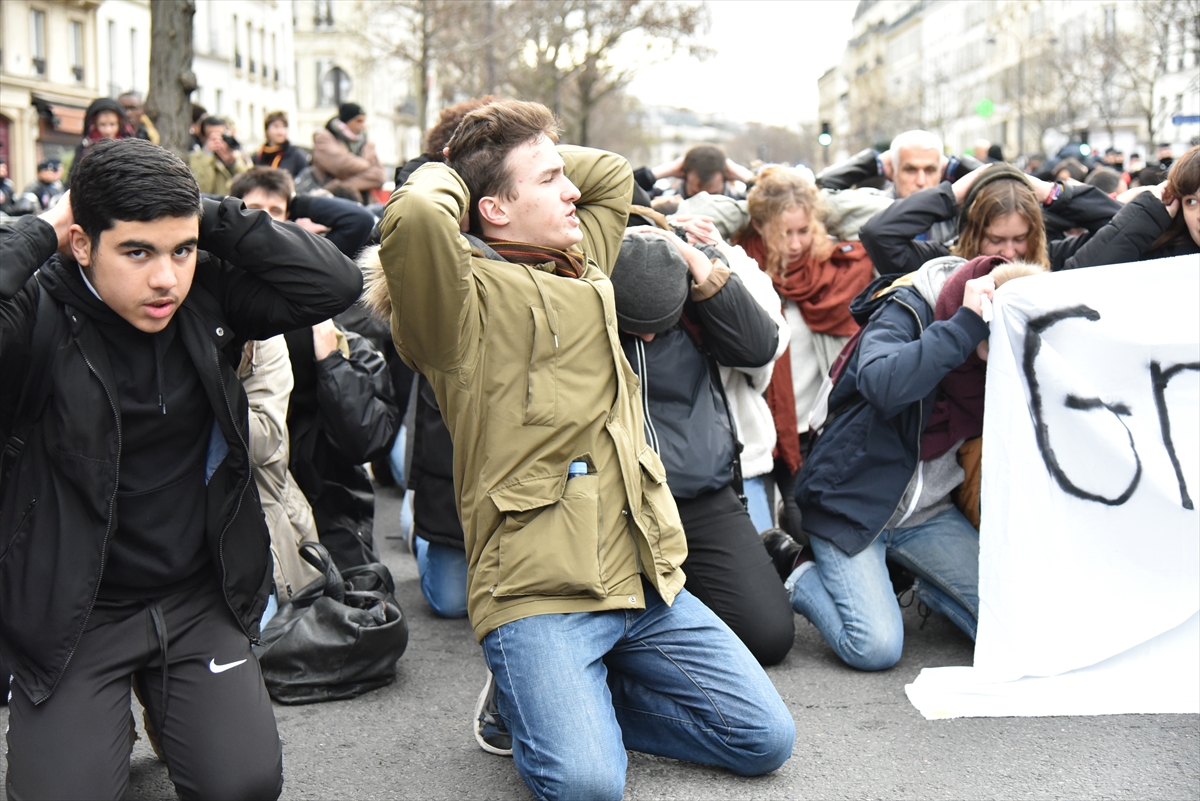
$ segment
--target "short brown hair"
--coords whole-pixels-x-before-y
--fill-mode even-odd
[[[256,189],[260,189],[268,193],[281,196],[289,202],[295,193],[294,188],[294,182],[290,173],[282,169],[261,166],[256,167],[237,176],[232,183],[229,194],[233,197],[242,198],[247,194]]]
[[[275,122],[282,121],[285,125],[289,125],[288,117],[286,112],[282,110],[276,110],[268,113],[265,118],[264,127],[264,132]]]
[[[812,254],[816,262],[825,262],[831,257],[834,245],[822,222],[825,210],[816,186],[792,169],[784,166],[772,165],[762,170],[747,198],[748,210],[755,227],[767,248],[769,262],[765,271],[776,277],[781,277],[785,270],[782,253],[773,229],[784,213],[797,207],[806,212],[813,235]]]
[[[727,158],[726,154],[721,147],[713,145],[699,145],[693,147],[686,152],[682,165],[682,169],[685,176],[690,173],[694,173],[701,184],[705,184],[718,174],[724,174]]]
[[[470,112],[482,106],[495,102],[496,98],[492,95],[486,95],[480,98],[471,98],[444,109],[440,112],[438,121],[426,132],[424,140],[424,154],[432,160],[439,162],[444,161],[443,150],[448,144],[464,116]]]
[[[970,202],[957,244],[952,249],[952,253],[969,260],[981,255],[986,230],[996,218],[1015,213],[1022,217],[1030,225],[1023,261],[1049,266],[1044,223],[1037,198],[1028,181],[1005,176],[981,186]]]
[[[1175,200],[1180,200],[1181,205],[1183,196],[1200,193],[1200,144],[1189,149],[1180,159],[1173,163],[1168,174],[1167,183],[1162,198],[1163,204],[1168,205]],[[1154,250],[1164,246],[1191,237],[1181,208],[1161,236],[1152,245],[1150,249]]]
[[[542,104],[515,100],[504,100],[479,107],[464,116],[448,145],[449,151],[448,163],[466,184],[471,196],[470,217],[471,230],[479,234],[478,201],[484,197],[500,197],[511,200],[515,198],[513,177],[505,164],[507,155],[520,145],[535,142],[544,136],[557,144],[560,128],[552,112]]]

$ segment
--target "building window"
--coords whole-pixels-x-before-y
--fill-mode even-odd
[[[220,87],[215,90],[215,116],[221,116],[223,113],[223,91]]]
[[[117,30],[115,21],[110,20],[107,27],[108,49],[108,66],[109,88],[109,97],[117,97],[121,90],[117,86],[116,82],[117,74],[117,53],[118,49],[117,38]]]
[[[83,22],[72,20],[69,24],[69,54],[74,80],[78,83],[82,83],[84,79],[83,54]]]
[[[209,54],[214,56],[219,54],[219,34],[218,30],[216,9],[214,8],[216,0],[210,0],[206,11],[207,17],[208,39],[209,37],[208,50]]]
[[[234,58],[234,65],[236,69],[242,69],[242,54],[240,44],[238,37],[239,33],[239,27],[236,13],[233,17]]]
[[[352,88],[352,83],[347,73],[339,67],[334,66],[323,73],[319,81],[318,92],[318,105],[336,107],[349,100]],[[318,69],[322,70],[322,65],[318,62]]]
[[[1106,6],[1104,9],[1104,29],[1106,39],[1111,40],[1115,37],[1116,31],[1116,8],[1113,6]]]
[[[130,58],[129,81],[128,90],[133,90],[139,86],[138,79],[139,51],[138,30],[131,28],[130,33]]]
[[[31,61],[35,77],[44,78],[46,74],[45,11],[35,9],[30,9],[30,35],[32,55]]]
[[[332,0],[316,0],[314,22],[315,27],[319,30],[333,27],[333,5]]]
[[[246,47],[248,62],[248,70],[251,77],[255,76],[256,68],[256,64],[253,51],[253,43],[252,24],[248,21],[246,24]]]

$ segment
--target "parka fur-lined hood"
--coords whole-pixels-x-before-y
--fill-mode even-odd
[[[392,303],[379,254],[381,245],[371,245],[362,250],[356,260],[364,279],[364,289],[359,301],[372,316],[390,325],[392,310]],[[464,234],[471,247],[471,253],[473,257],[499,261],[505,260],[484,241],[470,234]]]
[[[386,323],[390,323],[392,308],[391,299],[379,255],[380,245],[371,245],[362,250],[356,260],[363,275],[364,289],[359,301],[372,316]]]

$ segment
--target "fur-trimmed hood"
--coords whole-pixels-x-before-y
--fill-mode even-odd
[[[363,292],[359,301],[374,318],[390,323],[392,304],[385,275],[383,271],[379,255],[380,245],[371,245],[362,250],[356,260],[363,274],[364,284]]]

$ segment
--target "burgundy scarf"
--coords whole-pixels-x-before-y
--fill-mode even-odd
[[[585,270],[585,264],[582,256],[576,253],[528,243],[493,240],[485,240],[487,244],[507,261],[527,265],[538,265],[550,262],[555,265],[554,274],[570,278],[581,278]]]
[[[982,436],[986,364],[973,350],[963,363],[949,372],[938,385],[937,398],[928,423],[923,433],[920,457],[924,462],[938,457],[949,451],[957,442]],[[1008,261],[1001,256],[980,256],[960,266],[945,283],[939,294],[935,308],[935,321],[949,320],[961,307],[966,282],[989,274],[995,267]]]

